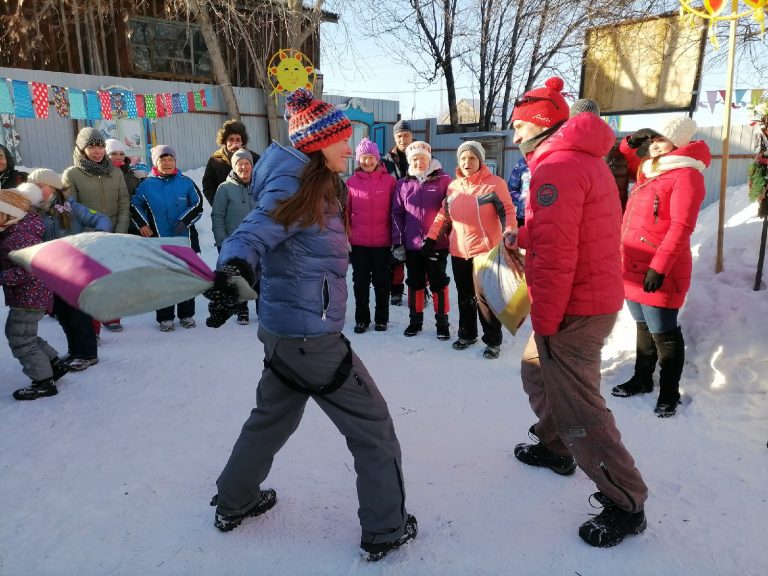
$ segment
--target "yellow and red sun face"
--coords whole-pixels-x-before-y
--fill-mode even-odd
[[[300,88],[312,89],[314,82],[314,68],[307,56],[296,50],[287,49],[278,51],[270,60],[268,67],[268,74],[275,93],[292,92]]]

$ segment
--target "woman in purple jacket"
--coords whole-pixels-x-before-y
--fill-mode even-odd
[[[410,322],[403,335],[410,337],[422,331],[426,283],[428,279],[433,299],[438,339],[446,340],[450,338],[448,313],[449,309],[448,292],[449,278],[446,273],[449,242],[446,234],[437,242],[425,242],[429,230],[441,207],[451,180],[437,160],[432,158],[430,144],[416,140],[407,147],[406,154],[409,164],[408,175],[397,183],[392,206],[392,241],[395,257],[401,258],[404,251],[406,265]]]
[[[386,331],[389,318],[390,268],[390,235],[392,198],[396,182],[380,161],[380,155],[377,145],[367,138],[363,138],[356,148],[356,160],[358,167],[347,182],[348,194],[349,235],[355,302],[355,333],[363,333],[368,329],[371,319],[369,304],[371,283],[373,284],[375,297],[375,311],[374,318],[376,331]]]

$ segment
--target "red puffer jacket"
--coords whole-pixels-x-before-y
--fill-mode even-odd
[[[622,225],[622,247],[624,288],[626,298],[646,305],[669,308],[681,308],[690,285],[692,265],[690,237],[695,227],[701,205],[705,195],[705,186],[701,170],[710,164],[711,158],[709,149],[703,141],[694,141],[663,156],[658,165],[659,176],[648,178],[641,172],[636,185],[630,194]],[[643,283],[649,267],[666,276],[660,290],[653,293],[644,292]],[[629,156],[635,152],[622,144],[622,152]],[[699,167],[672,167],[687,164]],[[646,160],[642,167],[650,166],[650,161]]]
[[[615,180],[602,157],[611,150],[616,137],[610,127],[596,115],[583,113],[569,120],[526,158],[532,174],[526,209],[526,224],[520,231],[519,245],[526,250],[525,269],[532,304],[531,317],[534,331],[544,337],[556,333],[565,315],[593,316],[618,312],[622,308],[624,296],[621,273],[620,240],[621,208]]]
[[[391,214],[392,198],[397,181],[389,174],[381,162],[373,172],[367,173],[362,170],[356,170],[352,176],[347,180],[348,196],[348,210],[350,226],[350,245],[373,247],[386,247],[391,245]]]

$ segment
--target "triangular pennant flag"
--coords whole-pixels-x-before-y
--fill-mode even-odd
[[[138,116],[137,112],[136,99],[136,95],[131,92],[127,92],[123,94],[128,118],[134,119]]]
[[[745,89],[738,89],[734,91],[734,102],[739,105],[740,108],[743,103],[743,101],[745,94],[746,96],[747,90]]]
[[[145,96],[141,94],[135,94],[135,99],[137,112],[137,116],[140,118],[146,117]]]
[[[20,118],[34,118],[35,116],[33,108],[32,96],[31,96],[28,83],[25,81],[12,80],[13,90],[13,95],[15,107],[15,115]]]
[[[57,112],[60,117],[66,118],[70,116],[70,109],[67,91],[65,87],[57,86],[52,86],[54,105]]]
[[[182,94],[178,94],[180,102],[181,112],[182,113],[187,113],[189,110],[189,105],[187,95]]]
[[[99,97],[96,91],[89,90],[85,91],[86,103],[86,108],[87,118],[91,120],[96,120],[101,119],[101,106]]]
[[[83,120],[87,119],[87,114],[83,91],[78,89],[69,89],[70,113],[70,117],[73,119]]]
[[[173,113],[172,96],[170,93],[164,93],[163,95],[165,112],[167,116],[169,116]]]
[[[98,91],[98,96],[100,104],[100,109],[102,117],[107,120],[112,120],[111,96],[108,91]]]
[[[188,111],[191,112],[196,110],[194,94],[194,92],[190,91],[187,94]]]
[[[146,111],[146,117],[151,118],[156,118],[157,116],[155,100],[155,94],[146,94],[144,100]]]
[[[755,89],[751,90],[751,95],[750,99],[751,103],[753,106],[757,105],[762,97],[764,91],[761,87],[761,89]]]
[[[15,111],[6,78],[0,78],[0,114],[14,114]]]
[[[181,99],[179,93],[173,93],[172,96],[172,110],[173,114],[178,114],[182,113],[181,104]]]
[[[726,97],[726,90],[718,90],[717,92],[718,94],[721,98],[723,102],[724,103],[725,103]]]
[[[717,102],[717,91],[713,90],[709,90],[705,93],[707,94],[707,99],[709,106],[711,112],[714,113],[715,106]]]
[[[35,114],[37,118],[46,119],[48,118],[50,105],[48,95],[48,85],[45,83],[31,82],[33,103]]]
[[[202,94],[203,90],[199,90],[194,92],[194,98],[195,110],[200,112],[203,108],[202,101]]]
[[[159,118],[166,116],[164,104],[164,99],[162,94],[156,94],[156,116]]]
[[[114,92],[111,94],[112,98],[112,106],[115,112],[116,118],[120,119],[126,114],[124,96],[123,92]]]

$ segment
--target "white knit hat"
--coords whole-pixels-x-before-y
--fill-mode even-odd
[[[662,136],[672,142],[677,149],[688,144],[689,144],[698,128],[696,122],[692,119],[686,116],[678,116],[665,121],[657,131]]]
[[[44,168],[37,168],[30,172],[27,178],[27,182],[39,185],[47,185],[60,190],[64,188],[64,185],[61,176],[52,170]]]
[[[43,201],[43,192],[36,184],[29,182],[20,184],[15,188],[17,192],[23,196],[34,206],[41,204]]]
[[[431,146],[427,142],[421,141],[414,141],[406,148],[405,152],[408,162],[414,156],[418,154],[424,155],[431,159],[432,153]]]
[[[105,143],[106,153],[108,155],[117,152],[121,152],[126,153],[128,149],[122,142],[116,139],[107,139]]]

